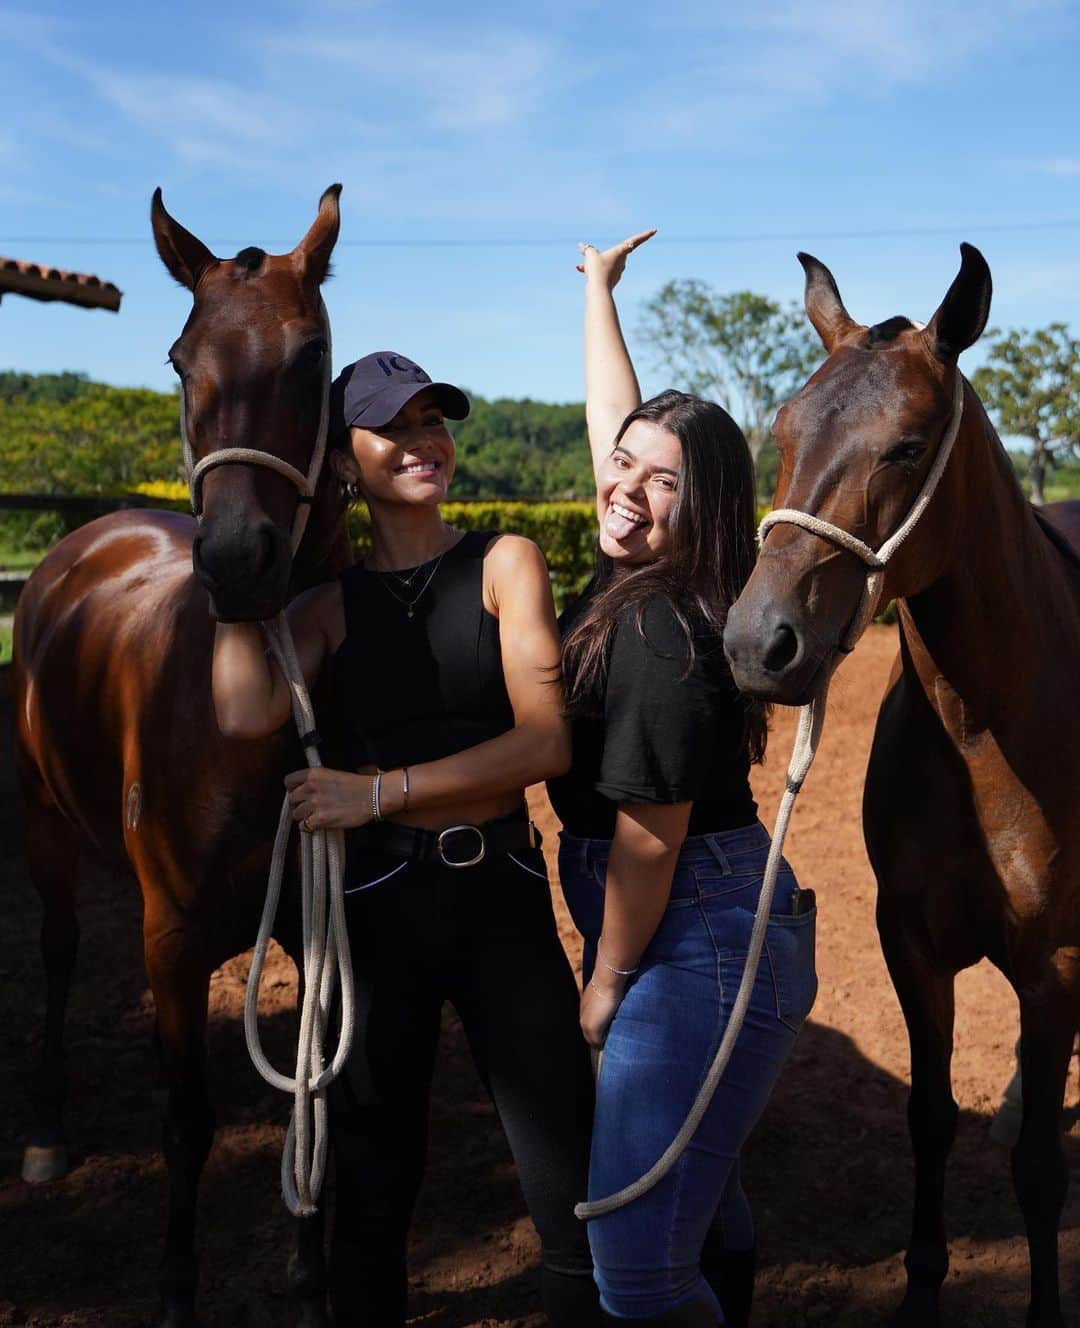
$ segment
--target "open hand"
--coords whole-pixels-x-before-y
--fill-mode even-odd
[[[373,819],[372,792],[373,776],[316,767],[292,772],[284,777],[293,818],[307,832],[320,829],[360,827]]]
[[[637,234],[601,252],[592,244],[580,243],[578,247],[583,257],[582,263],[577,265],[577,270],[585,274],[587,280],[597,280],[611,291],[622,277],[628,255],[656,234],[655,228]]]

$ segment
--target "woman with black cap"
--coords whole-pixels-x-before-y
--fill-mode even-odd
[[[347,828],[346,907],[362,1030],[345,1072],[329,1090],[336,1178],[329,1293],[338,1324],[398,1325],[406,1316],[406,1236],[424,1168],[429,1090],[444,1000],[453,1001],[512,1148],[531,1216],[541,1236],[544,1304],[553,1325],[590,1325],[600,1318],[585,1230],[571,1211],[585,1191],[592,1108],[589,1056],[577,1026],[577,987],[557,936],[542,852],[526,812],[523,788],[567,768],[571,751],[558,688],[550,683],[560,647],[547,568],[537,546],[520,537],[453,530],[439,514],[454,470],[455,444],[444,422],[469,413],[465,395],[396,353],[380,352],[349,365],[333,384],[330,463],[348,501],[366,500],[374,543],[366,561],[299,597],[288,609],[298,653],[309,684],[327,667],[349,768],[305,770],[286,777],[294,816],[303,829]],[[222,730],[236,736],[262,736],[286,724],[292,712],[286,682],[266,656],[256,624],[221,624],[217,628],[213,677],[215,707]]]

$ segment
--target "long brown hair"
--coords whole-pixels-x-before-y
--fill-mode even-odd
[[[571,716],[594,711],[605,682],[612,638],[617,621],[630,610],[644,638],[643,618],[647,602],[660,593],[669,603],[687,638],[687,671],[694,666],[695,633],[715,634],[718,652],[727,613],[748,579],[755,560],[756,507],[753,464],[746,439],[736,423],[720,405],[670,389],[645,402],[626,417],[614,442],[616,447],[633,421],[645,420],[666,428],[680,440],[682,463],[671,519],[669,547],[655,562],[621,569],[597,547],[597,567],[583,597],[584,609],[565,637],[562,653],[562,675],[567,713]],[[767,706],[745,697],[747,754],[754,763],[763,760],[767,735]]]

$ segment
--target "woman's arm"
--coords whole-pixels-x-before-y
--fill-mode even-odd
[[[650,230],[629,238],[620,244],[602,252],[591,245],[579,245],[583,259],[579,268],[586,276],[584,332],[587,428],[595,476],[601,462],[610,454],[616,434],[626,416],[641,403],[641,393],[633,366],[623,338],[612,291],[624,272],[627,256],[656,233]]]
[[[219,728],[227,737],[255,739],[276,732],[293,714],[290,689],[268,649],[259,625],[253,622],[222,623],[216,625],[212,670],[212,695]],[[328,620],[336,598],[340,603],[340,589],[337,582],[313,587],[288,605],[287,615],[306,684],[310,687],[318,676],[328,649]]]
[[[569,727],[562,714],[562,695],[558,680],[560,645],[547,565],[538,547],[527,539],[506,534],[495,543],[485,557],[486,580],[492,608],[497,612],[504,677],[516,724],[510,731],[440,760],[409,767],[409,813],[475,802],[524,789],[528,785],[566,772],[570,761]],[[307,820],[310,827],[363,825],[372,819],[372,775],[318,770],[293,773],[286,779],[295,820]],[[405,809],[403,773],[400,769],[383,773],[380,784],[380,805],[383,816],[398,817]]]
[[[635,970],[666,909],[677,859],[686,835],[692,803],[675,804],[620,803],[606,875],[603,923],[593,976],[583,991],[580,1014],[581,1029],[590,1045],[600,1048],[624,994],[630,971]]]

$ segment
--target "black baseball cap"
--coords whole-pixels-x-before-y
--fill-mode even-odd
[[[382,351],[367,355],[345,367],[333,382],[331,392],[331,426],[377,428],[389,423],[408,402],[422,391],[432,389],[441,408],[448,418],[461,421],[469,415],[470,405],[466,394],[450,383],[436,382],[419,366],[396,352]]]

